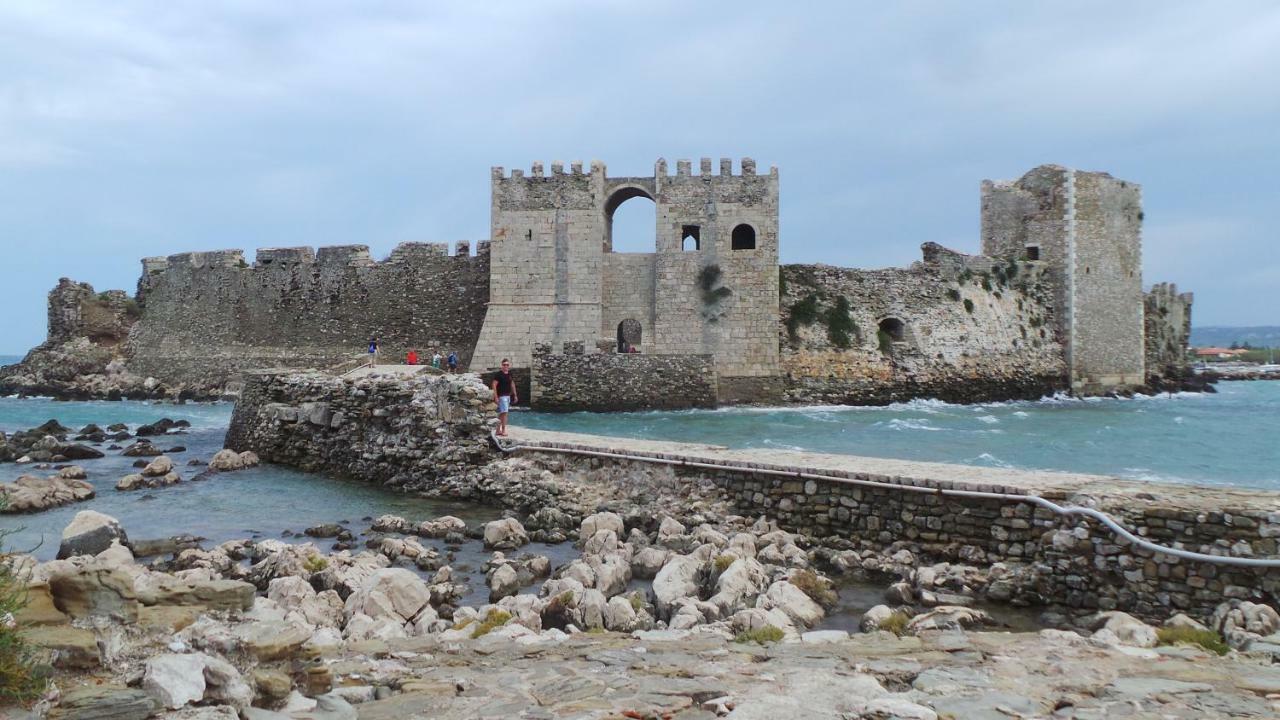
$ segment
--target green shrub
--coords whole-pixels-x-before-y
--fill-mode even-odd
[[[812,325],[819,318],[818,299],[817,294],[811,294],[793,304],[792,304],[786,324],[789,336],[793,341],[798,339],[798,327]]]
[[[811,599],[818,604],[828,608],[835,606],[838,600],[838,595],[834,590],[830,581],[822,578],[811,570],[803,569],[793,573],[790,578],[790,582],[801,590]]]
[[[482,621],[477,624],[472,633],[472,638],[478,638],[487,634],[494,629],[503,625],[509,621],[512,616],[508,613],[502,610],[492,609],[485,617]]]
[[[633,610],[638,613],[645,608],[645,601],[639,592],[636,592],[631,594],[628,598],[629,601]]]
[[[782,640],[785,634],[780,628],[771,625],[767,625],[755,630],[744,631],[738,634],[735,638],[735,642],[740,643],[754,643],[762,645]]]
[[[308,556],[304,562],[304,568],[307,572],[312,573],[320,572],[328,567],[328,562],[326,558],[317,554],[313,554]]]
[[[984,273],[981,280],[981,287],[986,291],[990,292],[992,289],[991,279],[990,276]]]
[[[901,611],[895,611],[879,624],[879,629],[901,636],[906,632],[907,626],[910,620],[910,616],[906,613]]]
[[[973,314],[975,306],[972,300],[966,298],[963,302],[964,307],[967,313]]]
[[[1220,634],[1215,631],[1207,629],[1203,630],[1185,627],[1165,627],[1157,629],[1157,637],[1160,645],[1188,644],[1198,646],[1208,651],[1221,655],[1227,654],[1230,649]]]
[[[945,292],[948,298],[954,301],[959,301],[961,297],[960,291],[956,288],[950,288]]]
[[[961,272],[957,278],[957,280],[960,285],[963,285],[971,279],[972,279],[973,275],[971,271],[966,269],[962,272]]]
[[[879,349],[881,352],[887,355],[892,353],[892,336],[885,329],[879,329],[877,332],[877,341]]]
[[[1011,280],[1017,277],[1019,270],[1019,266],[1016,260],[1010,259],[1008,266],[1005,269],[1005,275]]]
[[[723,573],[737,558],[729,554],[723,554],[716,557],[714,563],[715,569],[717,573]]]
[[[29,646],[16,623],[11,624],[5,620],[17,615],[27,604],[27,578],[15,569],[16,556],[4,549],[3,542],[6,536],[17,530],[0,530],[0,708],[14,705],[29,706],[41,696],[48,683],[47,671],[37,663],[34,650]],[[7,503],[7,497],[0,493],[0,511]]]
[[[838,296],[834,305],[825,313],[829,341],[838,348],[846,349],[850,347],[852,343],[853,335],[857,333],[857,326],[850,316],[850,304],[847,298],[843,296]]]

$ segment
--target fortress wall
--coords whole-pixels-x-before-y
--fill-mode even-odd
[[[604,353],[583,353],[571,353],[541,353],[535,350],[530,389],[532,407],[537,410],[556,411],[628,411],[660,409],[665,410],[715,406],[717,401],[717,380],[714,359],[711,355],[663,355]]]
[[[878,404],[932,396],[952,403],[1038,397],[1066,389],[1062,348],[1055,334],[1053,295],[1040,262],[996,265],[990,274],[969,270],[967,266],[983,267],[988,258],[953,259],[944,264],[917,263],[908,269],[856,270],[820,265],[786,265],[781,268],[785,286],[779,330],[787,396],[791,401]],[[829,336],[827,319],[841,296],[849,300],[849,316],[855,326],[848,348],[838,347]],[[817,317],[812,324],[798,324],[794,339],[786,326],[797,306],[809,296],[817,297]],[[881,321],[895,319],[904,323],[901,341],[879,335]]]
[[[1145,302],[1144,322],[1145,330],[1145,363],[1148,383],[1151,384],[1158,379],[1174,379],[1184,377],[1190,373],[1190,362],[1188,358],[1188,349],[1191,330],[1192,293],[1178,293],[1176,285],[1169,283],[1158,283],[1144,296]]]
[[[641,342],[637,345],[641,351],[647,353],[658,344],[654,329],[655,315],[655,256],[650,254],[606,253],[603,257],[604,270],[601,318],[601,326],[598,338],[601,342],[616,339],[619,323],[629,319],[640,322],[642,330]],[[594,349],[594,344],[587,344],[588,351]]]
[[[129,337],[129,366],[133,372],[172,382],[220,385],[243,369],[259,367],[328,367],[364,352],[371,334],[379,337],[384,359],[401,359],[408,348],[457,350],[465,368],[474,346],[488,297],[488,247],[482,243],[476,256],[469,255],[469,245],[461,242],[451,257],[445,244],[406,243],[396,248],[386,260],[375,263],[365,246],[326,247],[313,254],[310,248],[274,248],[261,250],[251,265],[240,251],[183,254],[144,260],[144,274],[137,289],[142,316]]]

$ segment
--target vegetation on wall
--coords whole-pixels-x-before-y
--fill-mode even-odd
[[[798,331],[801,326],[809,326],[816,322],[819,316],[818,299],[817,294],[810,294],[790,306],[786,325],[790,339],[794,341],[798,339]]]
[[[850,304],[847,298],[842,295],[837,297],[835,304],[826,311],[825,316],[828,340],[835,346],[842,349],[848,349],[852,344],[853,338],[858,332],[858,327],[850,315]]]

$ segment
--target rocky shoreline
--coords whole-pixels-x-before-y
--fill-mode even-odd
[[[64,532],[58,560],[41,563],[17,555],[11,560],[30,581],[30,603],[16,620],[53,668],[54,687],[33,711],[54,718],[125,717],[277,718],[490,717],[764,718],[785,712],[832,718],[1040,717],[1086,718],[1124,716],[1136,709],[1182,717],[1255,717],[1280,710],[1280,615],[1270,608],[1240,601],[1225,602],[1208,629],[1182,616],[1157,629],[1119,611],[1096,614],[1074,631],[994,632],[986,613],[960,605],[918,606],[918,600],[967,601],[945,591],[938,579],[963,575],[921,566],[886,593],[896,601],[867,611],[860,633],[810,629],[819,624],[832,595],[820,549],[766,521],[730,516],[692,526],[667,515],[625,516],[606,510],[574,520],[569,512],[548,507],[523,522],[512,516],[472,528],[456,518],[377,517],[357,539],[365,546],[325,553],[308,543],[232,541],[207,549],[178,543],[145,565],[130,549],[161,546],[132,541],[114,519],[86,510]],[[475,607],[458,604],[464,592],[432,543],[455,544],[477,535],[493,553],[485,572],[490,602]],[[531,534],[526,525],[576,538],[581,555],[558,567],[520,551]],[[1177,643],[1179,626],[1195,637],[1225,637],[1231,649]],[[715,507],[705,506],[684,519],[711,518]],[[908,569],[914,562],[901,552],[895,560]]]

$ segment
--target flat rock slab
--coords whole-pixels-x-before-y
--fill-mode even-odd
[[[143,720],[160,710],[159,703],[142,690],[112,685],[76,687],[63,694],[57,706],[48,713],[49,720]]]

